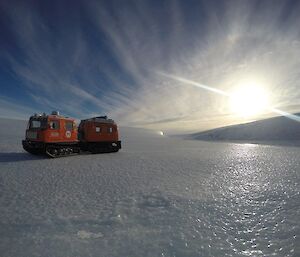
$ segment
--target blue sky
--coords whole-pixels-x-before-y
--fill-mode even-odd
[[[184,78],[228,92],[246,81],[254,81],[261,84],[269,93],[272,107],[288,112],[300,112],[300,15],[300,1],[124,1],[2,1],[0,5],[0,117],[25,118],[35,112],[49,112],[57,109],[63,114],[77,118],[85,118],[90,116],[107,114],[122,125],[144,127],[174,132],[179,131],[197,131],[242,122],[241,118],[231,113],[227,98],[181,82],[164,75],[168,74]],[[272,117],[273,113],[265,113],[255,118]]]

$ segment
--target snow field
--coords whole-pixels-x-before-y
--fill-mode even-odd
[[[300,151],[298,147],[271,146],[193,141],[164,137],[153,131],[129,128],[121,128],[121,136],[123,148],[120,152],[110,154],[84,155],[53,159],[30,155],[24,152],[21,145],[25,123],[20,121],[1,120],[0,139],[0,251],[2,256],[256,256],[299,256],[300,205],[299,190]]]

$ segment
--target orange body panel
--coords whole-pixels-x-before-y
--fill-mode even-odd
[[[82,121],[79,127],[79,132],[82,136],[82,137],[81,141],[86,142],[114,142],[119,140],[119,136],[118,129],[117,125],[114,123],[110,123],[94,121]]]

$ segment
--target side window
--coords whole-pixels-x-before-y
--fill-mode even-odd
[[[65,121],[65,127],[67,131],[72,131],[73,129],[73,122],[71,121]]]
[[[101,127],[96,127],[96,131],[97,133],[101,133]]]
[[[113,132],[113,128],[111,127],[109,127],[107,131],[108,133],[112,133]]]
[[[59,121],[55,120],[51,121],[50,122],[50,128],[53,129],[59,129]]]

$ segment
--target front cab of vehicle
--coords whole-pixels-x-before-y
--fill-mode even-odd
[[[36,114],[30,117],[27,127],[25,136],[25,140],[22,141],[23,148],[27,151],[34,154],[41,153],[45,153],[45,147],[50,144],[60,144],[77,143],[77,128],[74,119],[64,117],[60,116],[58,112],[52,112],[51,115],[42,114],[44,115],[38,115]]]

